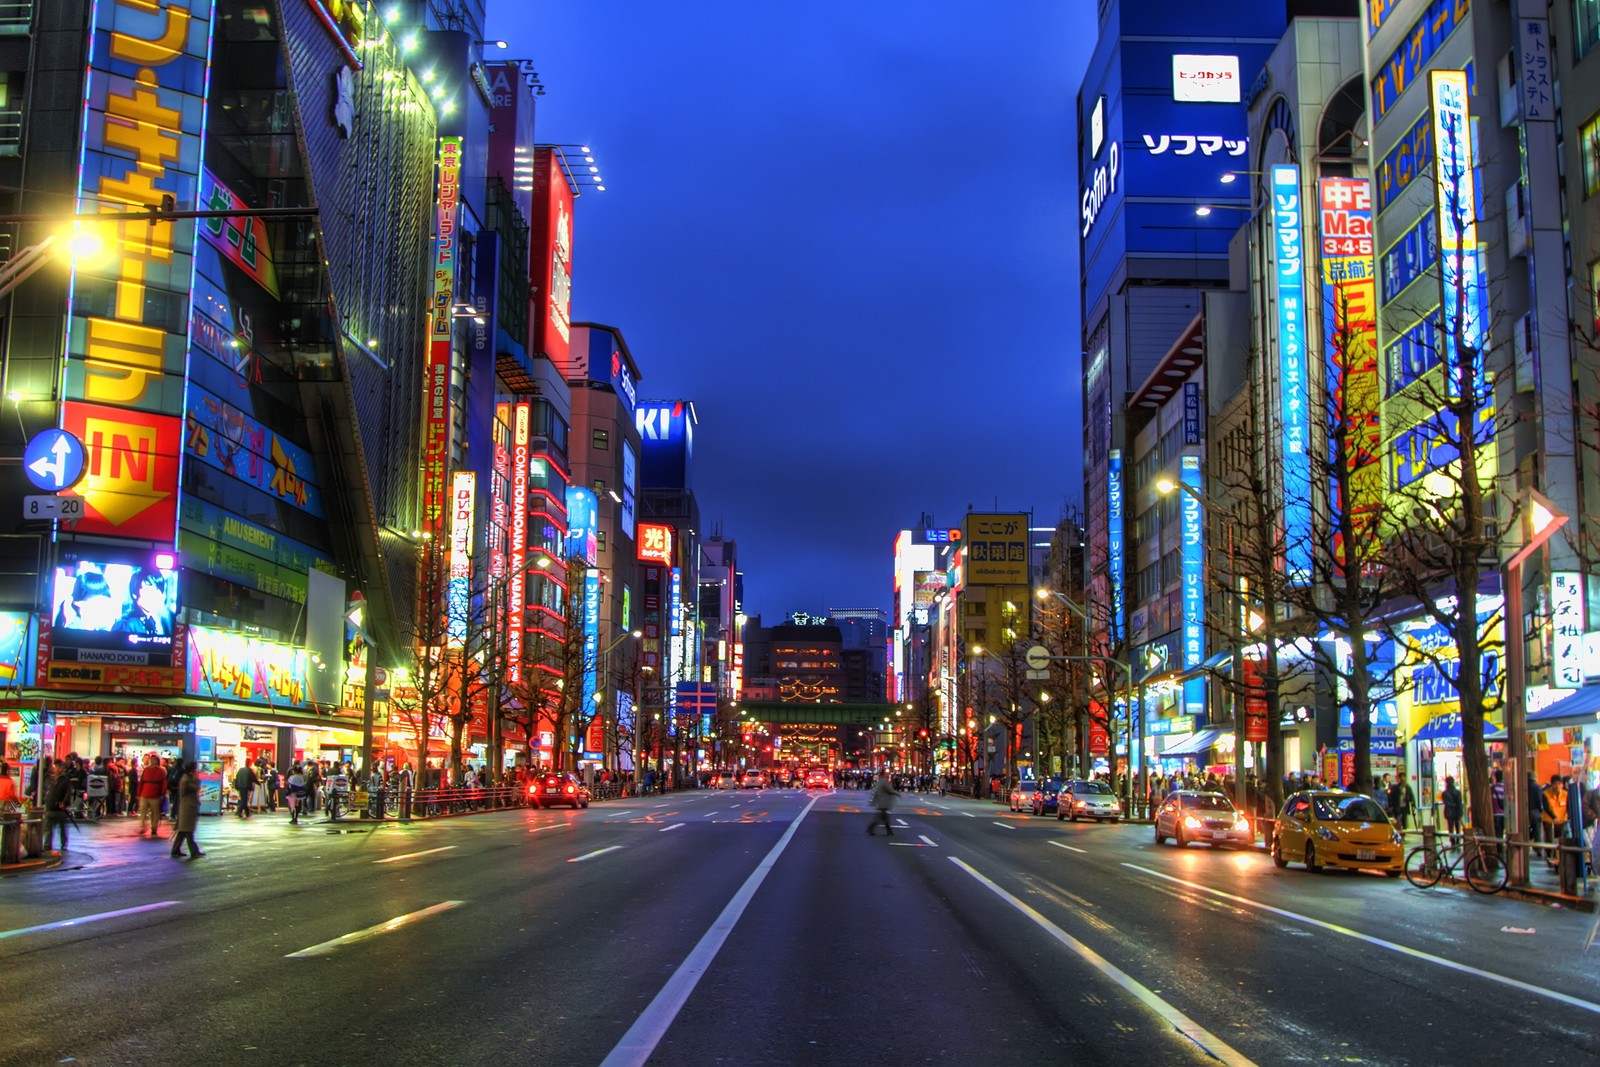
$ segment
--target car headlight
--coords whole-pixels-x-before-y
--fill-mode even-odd
[[[1199,829],[1202,825],[1200,820],[1193,816],[1184,816],[1184,825],[1190,829]]]
[[[1076,807],[1081,809],[1087,807],[1087,802],[1080,800],[1076,802]]]
[[[1251,828],[1248,819],[1242,816],[1237,816],[1233,826],[1234,830],[1240,832],[1249,832]]]
[[[1116,812],[1120,811],[1120,802],[1113,801],[1110,806],[1110,811]]]
[[[1335,834],[1326,827],[1318,826],[1316,829],[1316,833],[1319,838],[1325,841],[1333,842],[1338,840]]]

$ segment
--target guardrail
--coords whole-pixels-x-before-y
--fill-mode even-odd
[[[1589,844],[1563,837],[1559,842],[1515,840],[1470,834],[1453,834],[1426,825],[1422,829],[1402,831],[1407,853],[1416,846],[1436,847],[1443,852],[1460,852],[1473,839],[1472,847],[1487,849],[1510,858],[1525,851],[1528,882],[1525,887],[1512,882],[1511,889],[1528,888],[1556,891],[1567,896],[1588,895],[1596,878],[1588,872],[1595,857]],[[1553,879],[1559,887],[1558,891],[1538,884]]]

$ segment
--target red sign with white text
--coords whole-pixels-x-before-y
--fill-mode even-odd
[[[61,495],[81,497],[85,513],[73,525],[74,532],[104,534],[172,543],[175,535],[183,420],[178,417],[67,400],[62,403],[62,428],[77,437],[85,448],[85,468],[80,482]]]
[[[639,523],[637,529],[637,558],[642,561],[656,562],[669,566],[673,565],[673,529],[670,525],[647,523]]]
[[[538,148],[534,157],[534,210],[530,238],[530,276],[535,289],[535,313],[532,317],[531,351],[543,353],[561,368],[565,368],[570,357],[570,302],[571,280],[573,189],[555,149]]]

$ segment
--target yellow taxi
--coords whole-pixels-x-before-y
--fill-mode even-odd
[[[1380,806],[1368,797],[1351,792],[1318,790],[1297,792],[1288,797],[1275,823],[1276,833],[1272,853],[1275,864],[1282,869],[1291,861],[1302,861],[1308,871],[1316,872],[1325,867],[1380,870],[1395,879],[1403,872],[1403,838]]]

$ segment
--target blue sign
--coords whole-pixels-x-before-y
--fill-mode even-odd
[[[1308,582],[1312,566],[1311,479],[1309,447],[1310,421],[1307,375],[1308,368],[1304,284],[1303,213],[1299,168],[1294,165],[1276,165],[1271,168],[1274,239],[1277,286],[1277,321],[1282,431],[1282,476],[1287,578],[1292,582]]]
[[[85,452],[82,444],[73,434],[61,429],[50,429],[37,434],[27,444],[22,458],[28,479],[40,489],[56,492],[69,488],[80,480],[84,472]]]
[[[1391,302],[1411,284],[1432,268],[1439,259],[1438,233],[1435,218],[1430,214],[1421,218],[1384,251],[1381,262],[1380,278],[1383,288],[1381,299],[1383,303]]]
[[[569,558],[579,558],[586,564],[593,567],[597,561],[598,523],[598,501],[594,492],[586,487],[573,486],[566,489],[566,504],[569,524],[568,547]]]
[[[693,445],[693,433],[696,417],[692,403],[684,401],[642,401],[635,410],[634,417],[641,438],[642,458],[642,488],[689,488],[688,477]]]
[[[1204,541],[1202,521],[1200,463],[1197,456],[1187,455],[1181,457],[1180,479],[1184,487],[1181,502],[1181,545],[1183,628],[1183,662],[1185,670],[1200,667],[1205,657]],[[1184,710],[1190,714],[1203,714],[1205,706],[1205,681],[1197,677],[1184,682]]]
[[[1416,82],[1425,78],[1430,60],[1458,26],[1466,22],[1470,7],[1470,0],[1433,0],[1386,60],[1376,67],[1371,81],[1372,121],[1380,120],[1394,104],[1402,92]]]
[[[1110,634],[1113,645],[1120,642],[1124,603],[1124,510],[1122,479],[1122,456],[1120,448],[1109,451],[1108,489],[1107,493],[1108,519],[1107,553],[1111,600]]]
[[[669,636],[679,636],[681,632],[681,625],[682,569],[674,566],[670,572],[670,601]]]
[[[1201,424],[1200,383],[1193,381],[1184,382],[1183,395],[1183,420],[1184,446],[1199,446],[1202,431]]]

